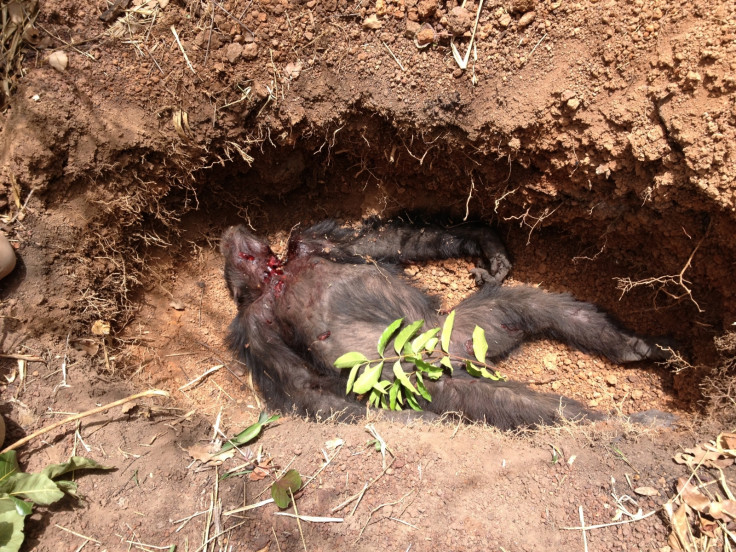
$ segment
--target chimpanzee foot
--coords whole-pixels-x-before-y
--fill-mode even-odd
[[[478,287],[481,287],[487,284],[494,286],[497,286],[501,284],[503,279],[492,275],[489,271],[483,268],[476,267],[470,270],[470,273],[474,276],[475,282]]]

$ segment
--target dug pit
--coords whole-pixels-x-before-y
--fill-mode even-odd
[[[44,359],[28,363],[21,381],[16,358],[2,360],[4,414],[9,421],[7,444],[71,411],[81,411],[149,386],[169,390],[173,398],[90,419],[79,431],[61,429],[24,450],[30,468],[65,458],[82,441],[101,462],[120,466],[117,473],[82,480],[91,503],[84,509],[54,512],[28,523],[32,547],[53,551],[70,536],[56,525],[80,531],[114,549],[127,541],[162,546],[202,538],[207,516],[173,523],[223,500],[226,510],[259,501],[275,467],[295,466],[305,475],[319,470],[325,442],[341,436],[345,449],[303,493],[300,511],[319,516],[344,516],[345,522],[302,527],[309,549],[371,548],[395,540],[419,550],[478,548],[493,542],[510,550],[535,550],[539,542],[578,547],[579,535],[558,529],[579,524],[577,505],[584,505],[593,524],[613,518],[610,476],[621,482],[634,474],[660,490],[661,498],[641,498],[645,508],[661,505],[682,468],[671,463],[674,446],[704,439],[696,433],[640,434],[607,428],[526,436],[522,441],[484,428],[379,428],[397,456],[389,474],[364,444],[370,437],[361,426],[324,425],[287,418],[262,436],[265,480],[228,479],[210,496],[220,472],[192,470],[186,447],[214,437],[213,425],[231,436],[252,423],[263,406],[249,385],[248,370],[235,361],[222,340],[235,309],[224,286],[217,240],[229,224],[244,223],[283,247],[293,229],[331,217],[352,225],[367,216],[438,217],[447,224],[479,219],[496,226],[513,259],[512,279],[596,303],[633,331],[674,338],[683,359],[669,367],[645,363],[625,368],[547,340],[529,343],[498,366],[505,375],[601,409],[628,413],[654,408],[676,413],[686,426],[733,420],[733,324],[736,319],[734,154],[736,135],[735,6],[703,2],[487,2],[482,6],[408,0],[370,3],[265,1],[115,3],[118,11],[100,20],[107,6],[83,7],[70,0],[48,0],[35,15],[32,2],[16,1],[26,11],[17,24],[22,41],[7,69],[0,138],[3,229],[17,251],[19,265],[2,283],[3,352]],[[407,266],[405,276],[450,307],[474,290],[471,259]],[[295,520],[274,516],[272,504],[223,536],[250,549],[302,549]],[[665,545],[667,525],[656,516],[630,526],[606,528],[589,536],[600,551]],[[383,473],[356,513],[331,509]],[[549,463],[549,441],[579,463]],[[459,69],[452,47],[472,50],[466,70]],[[97,321],[110,322],[109,336],[93,333]],[[447,531],[431,520],[442,510]]]

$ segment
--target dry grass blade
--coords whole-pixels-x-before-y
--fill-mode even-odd
[[[76,421],[86,417],[106,411],[110,409],[141,398],[155,396],[167,397],[170,395],[165,391],[155,389],[135,394],[130,396],[110,403],[106,405],[83,412],[79,414],[73,415],[35,432],[5,448],[0,453],[4,453],[16,449],[39,436],[68,423]]]
[[[38,3],[34,0],[14,0],[0,7],[0,83],[2,90],[0,97],[0,109],[5,106],[15,88],[17,79],[23,75],[22,62],[22,51],[24,44],[35,40],[37,33],[33,27],[38,13]]]

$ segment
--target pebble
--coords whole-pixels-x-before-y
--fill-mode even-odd
[[[576,94],[574,91],[568,89],[562,92],[560,97],[562,102],[567,102],[571,99],[575,98]]]
[[[513,13],[522,13],[532,11],[535,7],[537,0],[511,0],[509,9]]]
[[[247,60],[251,60],[257,58],[258,49],[257,44],[253,42],[254,43],[249,43],[244,46],[242,52],[242,56]]]
[[[566,104],[568,108],[569,108],[574,111],[575,110],[577,110],[580,105],[580,101],[576,98],[573,98],[568,100]]]
[[[520,28],[524,28],[531,24],[535,20],[536,14],[533,10],[524,14],[519,20],[518,25]]]
[[[458,5],[457,7],[453,8],[447,18],[447,25],[454,36],[460,36],[471,29],[474,21],[474,16],[468,10]]]
[[[424,45],[433,43],[435,39],[435,32],[433,28],[428,25],[423,25],[420,30],[416,34],[416,40],[419,45]]]
[[[376,14],[372,14],[366,18],[363,22],[363,27],[369,29],[375,30],[380,28],[384,25],[378,18]]]
[[[618,382],[617,376],[612,374],[608,374],[605,379],[609,386],[616,386]]]
[[[235,64],[241,56],[243,48],[241,44],[235,43],[231,43],[226,47],[225,51],[225,55],[227,59],[231,64]]]

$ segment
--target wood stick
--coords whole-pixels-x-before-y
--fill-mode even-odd
[[[93,415],[141,398],[153,396],[169,397],[169,393],[165,391],[155,389],[135,394],[120,400],[74,415],[68,417],[51,425],[41,429],[5,448],[0,453],[4,453],[18,448],[35,438],[68,423]]]

